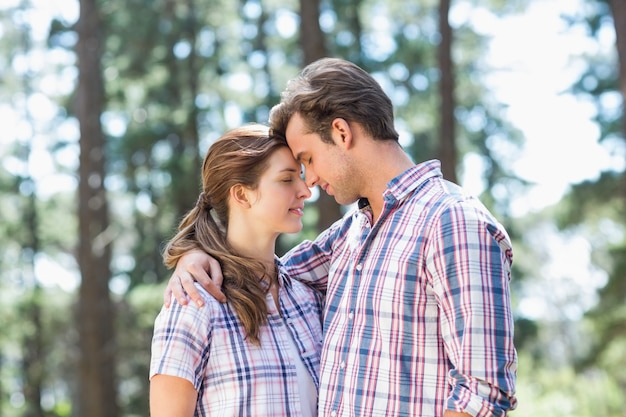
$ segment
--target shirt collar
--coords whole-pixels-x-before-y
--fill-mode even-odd
[[[279,284],[282,286],[290,287],[292,286],[292,282],[290,276],[284,272],[284,268],[283,264],[278,256],[275,255],[275,262],[277,267]]]
[[[387,184],[387,188],[383,194],[384,200],[393,200],[397,201],[401,200],[411,193],[420,188],[431,179],[438,177],[442,177],[440,160],[431,160],[415,165],[394,178]]]
[[[425,162],[415,165],[394,178],[387,184],[387,188],[382,195],[384,199],[390,201],[398,201],[404,198],[410,193],[424,185],[430,179],[436,177],[442,177],[440,160],[430,160]],[[358,200],[358,210],[361,211],[369,206],[369,200],[363,197]]]

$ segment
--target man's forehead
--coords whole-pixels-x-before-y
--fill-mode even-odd
[[[292,114],[287,123],[285,129],[287,131],[301,135],[313,132],[310,129],[306,119],[301,113],[297,112]]]
[[[307,151],[307,147],[308,140],[306,140],[305,135],[302,129],[300,129],[295,126],[290,125],[285,133],[287,143],[293,154],[296,161],[303,152]]]

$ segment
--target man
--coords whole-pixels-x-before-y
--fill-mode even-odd
[[[320,376],[319,413],[324,416],[414,416],[427,417],[480,416],[503,416],[516,407],[515,388],[517,358],[513,342],[513,323],[509,290],[512,250],[508,234],[479,201],[443,179],[438,160],[415,165],[400,146],[393,122],[393,105],[374,78],[355,65],[342,60],[326,58],[310,64],[288,86],[269,116],[273,132],[284,134],[296,159],[303,164],[308,187],[318,185],[341,204],[359,203],[357,207],[319,235],[314,242],[304,241],[282,258],[290,276],[327,288]],[[183,303],[185,298],[183,287],[195,301],[192,275],[213,293],[222,276],[218,265],[205,254],[196,251],[184,256],[172,276],[164,297],[167,304],[172,292]],[[212,284],[205,270],[217,281]]]

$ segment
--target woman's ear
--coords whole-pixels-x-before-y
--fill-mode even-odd
[[[251,206],[250,202],[249,189],[244,186],[240,184],[238,184],[231,187],[230,191],[230,195],[233,203],[243,208],[250,208]]]

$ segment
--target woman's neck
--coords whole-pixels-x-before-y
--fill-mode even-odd
[[[279,290],[278,273],[275,261],[275,247],[276,237],[264,239],[249,233],[229,233],[227,238],[229,243],[239,254],[259,261],[263,263],[265,271],[258,272],[265,275],[261,278],[266,281],[268,286],[266,290],[271,294],[275,304],[276,309],[280,315]]]
[[[269,274],[275,270],[275,245],[278,237],[278,233],[267,233],[266,229],[251,221],[250,218],[243,213],[233,210],[229,216],[229,223],[226,237],[229,244],[234,249],[241,255],[262,262]]]
[[[265,266],[267,271],[271,272],[275,270],[275,244],[276,238],[263,241],[263,239],[255,238],[250,236],[239,238],[228,235],[228,242],[239,254],[262,262]]]

